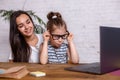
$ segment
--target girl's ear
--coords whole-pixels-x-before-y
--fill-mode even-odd
[[[70,35],[70,33],[71,32],[67,31],[67,34]]]

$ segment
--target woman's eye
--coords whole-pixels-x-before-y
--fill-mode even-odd
[[[18,25],[18,28],[22,28],[24,26],[22,25]]]
[[[19,28],[22,28],[22,26],[19,26]]]
[[[32,20],[28,19],[26,21],[27,24],[31,23],[31,21]]]
[[[27,24],[31,23],[29,22],[31,21],[27,21]]]

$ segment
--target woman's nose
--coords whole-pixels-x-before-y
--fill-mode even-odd
[[[27,25],[28,24],[24,24],[26,30],[29,26]]]

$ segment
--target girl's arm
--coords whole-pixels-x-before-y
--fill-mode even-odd
[[[41,44],[40,49],[40,63],[43,64],[47,64],[48,58],[48,53],[47,46],[48,44],[46,43],[49,43],[45,41]]]
[[[48,58],[48,47],[47,49],[48,46],[49,34],[47,30],[44,34],[43,32],[43,36],[44,40],[42,44],[40,46],[40,63],[43,64],[47,64]]]
[[[73,42],[73,34],[70,33],[67,39],[68,43],[68,48],[69,46],[68,51],[68,56],[72,62],[73,63],[79,63],[79,56],[76,50],[75,46]]]

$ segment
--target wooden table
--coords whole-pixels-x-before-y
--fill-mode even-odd
[[[5,69],[15,66],[19,66],[26,65],[28,70],[31,71],[42,71],[46,73],[46,76],[42,77],[36,77],[29,75],[29,74],[21,79],[18,80],[120,80],[120,76],[110,75],[112,74],[108,73],[103,75],[87,74],[89,73],[76,72],[68,71],[64,70],[65,67],[75,66],[77,65],[71,64],[49,64],[43,65],[39,64],[25,63],[10,63],[0,62],[0,68],[4,68]],[[13,80],[15,79],[4,78],[0,78],[0,80]]]

